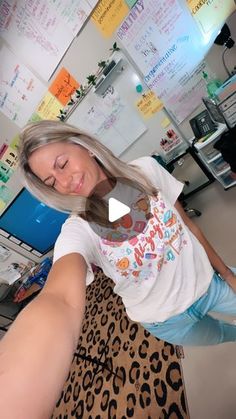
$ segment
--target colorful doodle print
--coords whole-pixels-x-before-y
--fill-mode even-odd
[[[127,278],[136,282],[142,280],[147,280],[157,278],[158,274],[162,268],[163,264],[172,263],[180,253],[182,248],[187,244],[183,231],[182,226],[176,215],[172,210],[168,208],[164,200],[159,193],[158,197],[150,199],[151,214],[148,214],[148,221],[145,229],[141,233],[127,241],[120,242],[118,246],[116,242],[113,246],[111,242],[101,239],[100,246],[102,253],[116,269],[118,276]],[[129,228],[133,221],[129,219]],[[139,222],[135,220],[134,224]],[[134,204],[139,206],[139,203]]]

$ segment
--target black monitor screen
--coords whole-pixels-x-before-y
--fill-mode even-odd
[[[202,98],[202,100],[208,111],[213,122],[218,123],[225,123],[224,117],[218,108],[218,107],[211,99],[207,98]]]
[[[53,247],[61,229],[62,225],[68,216],[69,215],[50,208],[35,198],[24,188],[16,197],[1,216],[0,219],[0,229],[3,230],[42,254],[46,253]]]

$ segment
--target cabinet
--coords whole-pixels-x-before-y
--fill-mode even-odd
[[[227,126],[224,124],[219,124],[218,129],[209,137],[205,140],[201,142],[201,140],[195,143],[194,147],[197,152],[199,157],[206,167],[210,171],[217,181],[219,181],[225,189],[227,189],[235,185],[236,185],[236,180],[232,176],[232,172],[229,165],[223,158],[220,152],[214,148],[214,144],[218,141],[223,132],[227,130]]]

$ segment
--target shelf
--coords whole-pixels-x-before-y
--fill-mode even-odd
[[[236,180],[234,181],[230,184],[226,186],[224,186],[226,190],[227,189],[228,189],[233,186],[236,185]]]
[[[227,168],[226,166],[226,168],[221,170],[221,171],[218,172],[215,170],[216,175],[219,177],[225,174],[231,170],[229,165]]]
[[[233,173],[229,171],[229,173],[227,174],[222,175],[222,177],[219,177],[220,182],[222,183],[225,189],[227,189],[235,185],[236,185],[236,179],[233,179],[230,174]]]
[[[178,158],[183,156],[186,152],[187,148],[188,150],[188,145],[183,143],[183,147],[181,143],[181,145],[179,145],[178,151],[176,146],[174,153],[170,156],[167,157],[165,153],[165,156],[163,153],[163,158],[165,162],[165,164],[169,164],[170,163],[174,160],[178,159]]]
[[[113,59],[110,63],[104,70],[102,75],[99,80],[97,80],[96,84],[94,87],[94,92],[99,95],[102,95],[110,84],[114,81],[114,79],[118,77],[124,69],[124,60],[120,57],[116,63]]]
[[[161,148],[165,155],[169,154],[170,153],[177,148],[180,147],[181,143],[182,145],[182,140],[179,138],[175,143],[174,142],[172,146],[170,143],[169,148],[170,149],[166,150],[162,147]]]
[[[218,159],[221,155],[220,151],[219,153],[218,151],[217,154],[215,156],[208,160],[206,158],[206,162],[209,164],[213,162]]]
[[[210,166],[214,172],[217,176],[220,176],[230,171],[230,167],[228,163],[224,160],[222,156],[220,154],[220,157],[214,161],[212,165]]]
[[[194,145],[194,146],[197,150],[201,150],[202,149],[220,136],[223,132],[227,130],[227,126],[224,124],[218,124],[218,127],[216,131],[209,137],[205,141],[201,142],[196,142]]]

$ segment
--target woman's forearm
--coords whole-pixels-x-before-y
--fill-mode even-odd
[[[0,408],[1,416],[5,419],[49,419],[68,374],[78,337],[83,315],[83,307],[79,309],[73,308],[60,298],[52,294],[42,292],[18,316],[5,336],[0,342]]]

